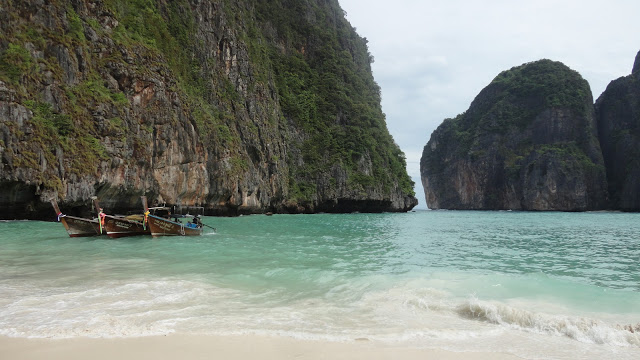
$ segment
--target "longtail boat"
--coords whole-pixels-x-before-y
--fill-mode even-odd
[[[111,238],[117,238],[129,236],[146,235],[150,235],[151,233],[149,228],[146,224],[146,220],[144,214],[140,214],[124,216],[116,215],[109,215],[104,213],[102,208],[99,208],[99,217],[103,225],[106,230],[106,234]]]
[[[160,236],[174,236],[178,235],[185,236],[200,236],[203,232],[203,225],[198,215],[182,214],[171,214],[170,209],[166,207],[161,207],[149,208],[147,204],[147,199],[143,195],[142,200],[146,218],[147,224],[151,231],[151,235],[155,237]],[[167,216],[163,217],[151,213],[151,210],[157,211],[160,210],[164,210],[167,212]],[[186,219],[191,220],[186,223],[182,223],[180,219]]]
[[[132,215],[126,216],[108,215],[106,214],[103,216],[104,220],[104,225],[107,235],[111,238],[117,238],[129,236],[146,235],[150,235],[151,233],[149,227],[144,222],[144,215]]]
[[[79,237],[98,236],[103,234],[100,222],[96,219],[87,219],[63,214],[59,208],[56,200],[52,198],[51,203],[57,215],[58,221],[62,223],[70,237]]]

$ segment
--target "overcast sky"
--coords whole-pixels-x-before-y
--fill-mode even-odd
[[[458,0],[425,1],[411,0],[339,0],[348,20],[361,36],[368,39],[369,50],[375,59],[373,66],[374,76],[382,91],[382,105],[390,132],[407,156],[409,173],[416,183],[416,195],[422,209],[426,206],[419,173],[419,163],[422,151],[432,132],[444,119],[453,117],[467,110],[474,97],[502,71],[524,63],[545,58],[561,62],[580,73],[589,83],[595,100],[603,92],[610,81],[630,74],[635,56],[640,49],[640,1],[636,0],[553,0],[488,0],[482,1]]]

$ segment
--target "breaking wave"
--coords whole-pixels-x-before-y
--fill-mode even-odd
[[[468,319],[482,321],[540,334],[547,334],[557,336],[564,336],[584,343],[603,344],[622,346],[640,347],[640,332],[634,331],[636,327],[629,325],[624,326],[607,324],[601,321],[587,318],[537,313],[515,308],[504,304],[481,301],[474,298],[466,301],[457,307],[456,311],[458,315]]]

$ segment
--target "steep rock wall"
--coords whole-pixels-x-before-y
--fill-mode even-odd
[[[380,107],[379,90],[372,77],[366,44],[347,23],[337,2],[286,1],[282,4],[247,1],[103,1],[99,2],[34,0],[1,4],[0,10],[0,78],[0,187],[10,192],[0,198],[0,218],[48,218],[48,198],[59,198],[67,209],[86,210],[87,199],[97,195],[105,208],[115,212],[139,207],[139,195],[145,194],[154,202],[205,206],[210,214],[229,215],[270,211],[289,212],[407,211],[416,204],[402,154],[388,134]],[[342,146],[342,138],[353,137],[353,131],[363,132],[368,142]],[[369,84],[357,93],[372,94],[367,98],[348,97],[345,90],[362,83]],[[338,80],[328,82],[322,74],[339,72],[352,69]],[[277,17],[279,5],[299,16]],[[341,95],[340,102],[327,97],[326,93]],[[301,85],[295,82],[308,76],[309,80]],[[316,33],[320,27],[328,32]]]
[[[424,149],[421,161],[421,175],[428,207],[434,209],[482,209],[545,210],[579,211],[605,208],[607,199],[605,170],[598,141],[592,97],[588,84],[580,75],[560,63],[543,60],[516,67],[502,73],[476,97],[467,111],[453,119],[447,119],[434,132]]]
[[[607,170],[607,175],[612,204],[613,208],[628,211],[640,211],[640,51],[634,63],[632,74],[612,81],[598,99],[595,105],[598,122],[599,137]]]

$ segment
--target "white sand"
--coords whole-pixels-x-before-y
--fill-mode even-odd
[[[32,339],[0,337],[0,360],[35,360],[39,359],[58,360],[123,360],[132,359],[139,360],[152,359],[156,360],[171,359],[181,360],[200,359],[252,359],[269,360],[292,359],[325,359],[329,360],[352,359],[374,360],[383,359],[402,359],[413,360],[436,359],[441,360],[472,359],[513,360],[521,358],[509,354],[491,353],[448,352],[449,351],[391,346],[367,341],[354,341],[350,343],[342,343],[319,341],[306,341],[282,337],[240,336],[213,336],[170,335],[149,337],[116,339],[75,338],[71,339]]]

